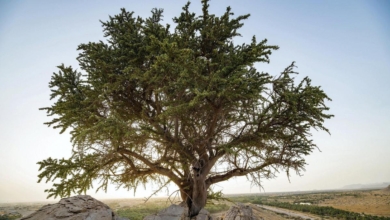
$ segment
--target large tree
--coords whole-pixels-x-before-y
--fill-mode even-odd
[[[326,100],[330,100],[319,86],[312,86],[308,77],[294,84],[294,62],[280,74],[275,76],[255,70],[254,63],[268,63],[271,52],[279,47],[266,44],[267,40],[257,42],[254,36],[249,44],[236,45],[234,40],[248,15],[234,17],[229,6],[221,17],[209,14],[208,0],[202,0],[202,13],[199,17],[189,11],[189,3],[184,6],[181,14],[173,19],[174,29],[162,24],[162,9],[153,9],[151,17],[144,19],[122,8],[121,13],[102,23],[105,41],[83,44],[78,46],[80,71],[63,65],[58,66],[58,73],[54,73],[49,84],[54,102],[51,107],[41,108],[54,118],[45,124],[61,129],[61,133],[69,129],[73,145],[72,156],[67,159],[48,159],[38,162],[40,169],[39,180],[53,181],[59,179],[48,192],[49,196],[68,196],[72,193],[81,193],[91,188],[94,180],[99,180],[97,188],[105,190],[110,182],[130,189],[149,182],[155,182],[161,187],[172,181],[179,189],[180,195],[189,207],[189,215],[194,216],[205,206],[208,191],[211,185],[234,177],[245,176],[255,184],[260,185],[260,180],[274,177],[276,172],[283,170],[290,176],[290,171],[301,172],[305,165],[305,157],[317,147],[310,138],[312,128],[328,131],[323,125],[324,120],[332,117],[327,111]]]

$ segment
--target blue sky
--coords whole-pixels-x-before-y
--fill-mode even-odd
[[[265,192],[322,189],[332,189],[355,183],[390,182],[390,88],[388,84],[390,80],[390,2],[385,0],[307,1],[221,1],[215,0],[210,2],[210,13],[221,15],[230,4],[235,15],[252,14],[241,30],[242,37],[234,41],[239,43],[248,42],[254,34],[259,39],[267,38],[270,44],[279,45],[280,49],[272,54],[270,65],[257,65],[258,70],[276,75],[294,60],[298,66],[299,78],[309,76],[315,85],[320,85],[334,101],[327,103],[335,117],[326,123],[332,135],[315,131],[313,138],[323,152],[317,151],[307,157],[307,170],[302,177],[292,176],[290,183],[283,173],[273,180],[262,180]],[[46,196],[42,191],[50,186],[37,182],[38,166],[36,162],[51,156],[57,158],[70,156],[71,146],[68,134],[59,135],[57,131],[42,124],[48,120],[45,113],[37,108],[50,106],[48,83],[52,74],[61,63],[77,67],[77,46],[82,43],[104,40],[99,20],[107,20],[109,15],[116,15],[122,7],[142,17],[148,17],[152,8],[164,8],[164,22],[172,23],[172,17],[178,16],[185,1],[125,1],[121,0],[111,1],[58,1],[40,0],[34,1],[0,0],[0,180],[0,202],[44,200]],[[227,193],[259,192],[259,188],[252,188],[244,177],[220,184],[215,188]],[[107,194],[99,193],[96,198],[133,197],[133,193],[111,188]],[[200,1],[193,1],[190,9],[200,14]],[[156,186],[149,186],[146,190],[141,190],[135,195],[142,198]]]

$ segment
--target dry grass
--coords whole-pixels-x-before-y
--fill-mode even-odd
[[[145,204],[145,199],[139,198],[134,198],[130,199],[110,199],[100,200],[103,202],[108,205],[111,209],[115,211],[119,209],[123,209],[135,207],[146,206],[150,205],[157,206],[168,206],[172,204],[173,203],[177,204],[179,201],[171,201],[167,199],[169,198],[153,198],[149,199]]]
[[[283,193],[271,195],[265,197],[275,201],[293,203],[301,203],[299,202],[312,203],[313,205],[324,206],[330,206],[335,208],[352,212],[361,213],[378,216],[390,217],[390,191],[380,190],[356,190],[352,191],[341,191],[319,192],[290,193]]]
[[[363,213],[373,215],[383,216],[390,217],[390,193],[380,190],[376,190],[372,191],[358,191],[339,193],[331,199],[328,199],[324,201],[319,203],[319,205],[324,206],[331,206],[340,209],[359,213]]]

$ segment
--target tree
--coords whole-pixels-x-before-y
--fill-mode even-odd
[[[152,181],[162,187],[171,182],[178,186],[182,200],[188,205],[190,217],[196,215],[207,201],[207,192],[211,185],[234,177],[245,176],[258,186],[262,178],[273,178],[278,171],[286,171],[289,176],[291,171],[301,172],[305,165],[304,156],[309,154],[317,147],[310,138],[312,128],[328,131],[322,123],[333,116],[325,113],[329,108],[324,104],[328,97],[318,86],[312,86],[310,79],[306,77],[295,86],[293,62],[279,75],[274,77],[267,73],[259,72],[253,67],[256,62],[268,63],[272,50],[278,50],[277,46],[267,45],[267,39],[257,42],[254,36],[249,44],[236,45],[232,39],[240,35],[238,30],[249,15],[234,17],[229,6],[220,18],[208,12],[208,0],[203,0],[202,15],[198,16],[189,11],[189,2],[184,6],[181,15],[173,19],[175,26],[171,32],[170,25],[161,25],[163,9],[153,9],[151,17],[143,19],[124,9],[117,15],[102,23],[106,41],[79,45],[78,61],[82,72],[61,64],[49,84],[54,105],[40,109],[55,117],[46,125],[61,129],[61,134],[69,128],[73,147],[72,156],[67,159],[48,159],[38,162],[40,166],[39,180],[53,181],[59,179],[48,192],[50,196],[68,196],[72,193],[81,193],[91,188],[93,180],[100,180],[97,190],[105,190],[110,182],[130,189]]]

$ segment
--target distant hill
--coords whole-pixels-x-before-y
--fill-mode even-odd
[[[358,189],[382,189],[388,187],[390,184],[390,182],[382,182],[384,183],[380,183],[364,184],[354,184],[343,186],[342,189],[349,189],[353,190]]]
[[[383,191],[388,192],[390,192],[390,185],[385,188],[381,190]]]

